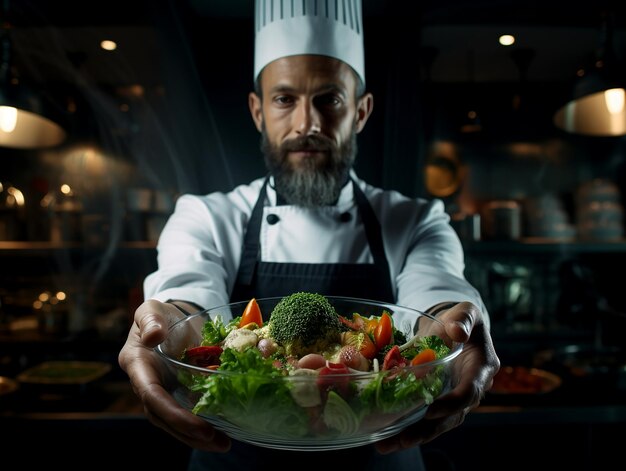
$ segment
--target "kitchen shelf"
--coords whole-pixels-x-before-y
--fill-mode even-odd
[[[21,254],[28,255],[40,253],[46,253],[58,251],[103,251],[110,248],[106,245],[96,245],[79,242],[66,242],[60,243],[44,241],[0,241],[0,254],[4,253]],[[156,249],[156,242],[150,241],[126,241],[121,243],[115,248],[122,250],[151,250]]]
[[[525,238],[518,241],[508,240],[464,241],[463,243],[466,253],[477,254],[512,253],[521,254],[559,254],[563,255],[578,254],[626,253],[626,240],[623,239],[615,241],[590,241],[564,240],[544,238]]]

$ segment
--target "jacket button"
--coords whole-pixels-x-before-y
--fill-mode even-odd
[[[340,213],[339,220],[342,222],[349,222],[352,218],[351,214],[349,212],[345,212],[341,214]]]
[[[269,214],[268,216],[267,214],[266,220],[268,224],[273,225],[280,221],[279,220],[281,219],[275,214]]]

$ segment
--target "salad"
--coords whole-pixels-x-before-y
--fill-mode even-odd
[[[265,321],[257,300],[250,299],[241,315],[227,321],[219,314],[203,323],[201,344],[185,349],[180,359],[184,363],[208,370],[204,375],[191,370],[179,370],[178,380],[195,394],[194,413],[203,416],[218,417],[245,430],[281,438],[307,437],[322,438],[342,437],[372,432],[409,414],[422,409],[442,393],[446,385],[446,361],[437,362],[451,353],[450,347],[438,336],[409,336],[395,327],[392,313],[384,310],[378,315],[368,315],[353,311],[341,313],[323,296],[315,293],[299,292],[280,299]]]

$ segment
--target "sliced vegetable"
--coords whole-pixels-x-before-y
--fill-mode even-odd
[[[378,349],[368,334],[364,332],[349,331],[342,333],[341,337],[342,341],[342,345],[351,345],[357,348],[358,351],[366,358],[370,360],[376,356]]]
[[[183,357],[183,361],[184,361],[195,366],[204,367],[208,367],[220,364],[220,356],[224,350],[218,346],[198,346],[186,350]]]
[[[437,356],[435,350],[430,348],[426,348],[420,352],[415,355],[412,359],[410,363],[413,366],[422,364],[430,362],[436,360]]]
[[[252,298],[248,303],[241,317],[238,327],[241,328],[249,324],[253,323],[257,325],[258,327],[262,327],[263,323],[262,315],[256,298]]]
[[[359,428],[359,419],[350,406],[342,397],[333,391],[330,390],[322,416],[325,424],[331,429],[334,429],[341,433],[349,436],[357,432]]]
[[[407,365],[407,361],[402,355],[398,346],[394,345],[387,353],[384,358],[383,363],[383,370],[389,370],[395,367],[402,367]]]
[[[338,363],[327,362],[326,366],[320,369],[317,381],[318,386],[322,392],[326,392],[335,391],[342,396],[347,397],[349,390],[349,377],[347,376],[350,372],[349,368],[346,365]]]
[[[376,346],[379,350],[381,349],[390,343],[393,337],[393,325],[391,317],[388,312],[384,311],[379,320],[374,332],[374,339]]]

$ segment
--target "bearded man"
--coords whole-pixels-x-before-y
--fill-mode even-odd
[[[432,403],[425,418],[397,435],[372,445],[350,449],[309,453],[305,458],[308,466],[326,467],[345,462],[355,469],[420,470],[423,466],[419,446],[461,423],[469,410],[476,407],[500,365],[489,334],[489,318],[480,295],[465,278],[462,246],[446,215],[442,201],[409,198],[395,191],[377,188],[358,178],[353,168],[357,150],[356,140],[373,110],[373,95],[365,91],[362,43],[362,23],[358,17],[342,18],[333,14],[341,9],[298,10],[284,15],[284,8],[305,8],[305,2],[258,2],[254,90],[249,96],[250,115],[259,131],[268,174],[229,192],[181,196],[158,241],[158,269],[147,277],[144,284],[145,302],[135,311],[135,321],[119,357],[121,368],[126,371],[152,422],[194,449],[189,469],[283,469],[301,460],[301,453],[263,448],[232,440],[200,418],[181,408],[160,384],[159,361],[152,348],[166,337],[168,325],[183,313],[256,298],[285,296],[301,291],[380,300],[438,314],[452,339],[466,344],[452,391]],[[278,8],[274,13],[261,14],[262,8]]]

